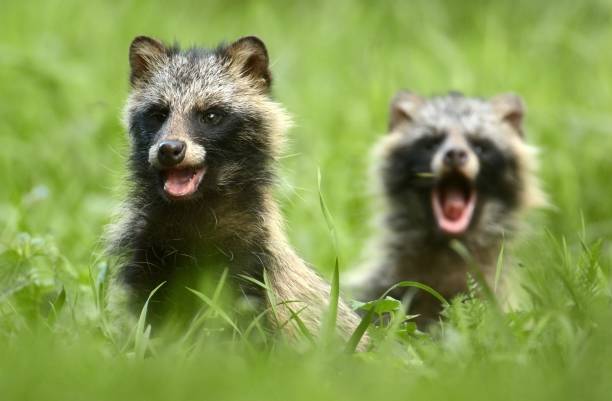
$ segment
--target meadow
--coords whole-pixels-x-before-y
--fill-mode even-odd
[[[4,0],[0,16],[0,400],[217,399],[513,399],[609,399],[612,389],[612,215],[610,206],[612,162],[612,1],[553,1],[446,2],[434,0],[396,1],[227,2],[178,0],[174,2],[45,0],[37,2]],[[187,45],[211,45],[253,33],[265,41],[271,56],[275,98],[286,106],[295,119],[281,164],[277,198],[281,203],[291,241],[301,256],[329,278],[337,255],[342,272],[361,262],[371,228],[371,180],[368,175],[371,147],[386,130],[389,99],[402,87],[426,95],[445,93],[452,88],[477,97],[512,91],[522,95],[527,105],[526,134],[529,141],[540,148],[540,175],[552,206],[528,215],[529,227],[506,252],[503,270],[510,273],[513,307],[504,309],[474,292],[450,303],[441,326],[429,333],[419,333],[409,324],[398,324],[403,311],[397,310],[394,325],[373,330],[377,346],[369,352],[355,355],[345,353],[342,344],[318,344],[298,350],[272,340],[261,348],[235,336],[218,335],[217,330],[231,331],[212,310],[210,324],[187,339],[149,339],[141,326],[129,341],[118,343],[110,335],[103,297],[108,281],[108,262],[103,253],[102,234],[123,194],[127,140],[121,121],[123,102],[129,88],[127,50],[132,38],[140,33]],[[338,238],[337,250],[320,205],[320,193],[325,198]]]

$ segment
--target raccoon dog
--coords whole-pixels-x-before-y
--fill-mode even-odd
[[[370,300],[378,297],[394,284],[403,280],[417,281],[431,286],[448,299],[467,289],[468,264],[450,246],[451,240],[456,239],[466,247],[487,277],[491,277],[502,242],[519,226],[521,212],[544,201],[534,173],[534,149],[524,142],[523,131],[524,106],[521,98],[512,94],[502,94],[488,100],[466,97],[458,93],[429,98],[402,91],[391,102],[389,132],[377,146],[375,172],[382,212],[378,216],[377,224],[381,231],[373,243],[378,256],[349,278],[360,299]],[[424,323],[435,319],[440,309],[440,303],[428,294],[419,291],[411,301],[410,312],[421,315],[417,322]],[[408,290],[398,288],[390,294],[401,299]]]
[[[131,90],[125,108],[125,123],[128,127],[131,149],[128,166],[130,187],[119,219],[110,232],[111,253],[123,256],[117,276],[117,286],[126,289],[134,309],[141,308],[149,293],[162,282],[166,282],[151,304],[153,316],[164,316],[181,301],[170,289],[194,287],[199,273],[227,268],[241,292],[260,299],[263,306],[269,306],[272,298],[277,316],[274,323],[295,335],[295,322],[290,320],[294,311],[311,331],[315,332],[325,311],[330,290],[328,285],[299,258],[289,244],[283,231],[280,213],[272,195],[275,178],[275,164],[289,121],[288,113],[270,97],[271,78],[267,51],[262,41],[255,37],[245,37],[214,49],[169,47],[154,39],[140,36],[134,39],[129,52]],[[340,329],[347,334],[358,324],[357,317],[347,305],[340,301],[338,319]],[[263,283],[264,273],[268,281],[268,297],[262,288],[238,277],[249,276]]]

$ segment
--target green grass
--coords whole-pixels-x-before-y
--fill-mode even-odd
[[[5,0],[0,18],[0,399],[306,399],[608,399],[612,388],[611,198],[612,146],[612,1],[500,2],[383,1],[249,2],[106,2]],[[274,95],[295,117],[278,192],[291,241],[304,258],[331,278],[337,256],[342,271],[360,262],[370,229],[369,150],[386,128],[388,101],[399,87],[430,95],[456,89],[471,95],[487,96],[506,91],[520,92],[528,104],[527,133],[529,140],[541,148],[541,177],[554,207],[530,215],[531,229],[504,251],[504,270],[512,273],[511,291],[514,307],[505,312],[471,294],[450,303],[445,324],[429,335],[415,333],[411,324],[402,324],[400,309],[388,327],[372,330],[378,349],[358,356],[346,356],[343,345],[306,347],[299,354],[276,338],[259,339],[265,346],[236,334],[213,297],[203,304],[203,316],[188,337],[149,337],[143,324],[132,341],[119,343],[109,340],[109,318],[101,313],[108,274],[100,237],[122,195],[126,138],[119,119],[127,88],[127,50],[130,40],[140,33],[186,44],[209,44],[255,33],[268,44],[275,81]],[[325,199],[326,213],[321,212],[321,193]]]

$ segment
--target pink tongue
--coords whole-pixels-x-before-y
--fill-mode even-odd
[[[460,219],[464,213],[467,206],[467,203],[463,193],[461,190],[454,189],[450,189],[446,191],[444,199],[442,206],[442,210],[445,217],[451,221],[455,221]]]
[[[473,214],[476,202],[476,194],[473,190],[466,199],[464,192],[458,189],[450,188],[445,188],[444,190],[434,189],[432,192],[432,201],[433,211],[439,227],[443,232],[453,235],[459,235],[464,233],[469,227]]]
[[[172,196],[178,197],[193,194],[197,189],[199,183],[198,172],[190,169],[178,169],[174,170],[170,170],[166,172],[164,187],[165,191]]]

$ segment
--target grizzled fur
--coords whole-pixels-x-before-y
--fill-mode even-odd
[[[518,228],[521,212],[533,206],[543,205],[544,199],[535,176],[535,150],[524,142],[522,125],[523,107],[519,97],[509,94],[500,95],[489,100],[465,97],[457,93],[426,99],[407,92],[401,92],[392,100],[389,134],[382,138],[376,149],[375,181],[379,184],[379,199],[382,212],[376,216],[379,232],[372,244],[376,256],[349,278],[350,285],[361,299],[370,300],[380,296],[395,283],[404,280],[417,281],[431,286],[448,299],[467,289],[468,264],[449,246],[452,239],[458,239],[469,251],[488,279],[492,275],[502,242]],[[472,219],[467,231],[457,236],[442,232],[437,225],[432,208],[432,190],[441,177],[440,161],[442,153],[451,143],[463,147],[467,153],[467,160],[462,173],[470,179],[477,194],[477,199]],[[440,302],[425,292],[418,292],[411,301],[410,312],[421,315],[417,322],[424,323],[436,318],[440,308]],[[410,289],[395,289],[390,295],[402,299]]]
[[[270,98],[271,76],[268,67],[268,55],[263,43],[258,38],[248,37],[212,50],[197,48],[181,50],[177,47],[168,47],[151,38],[137,37],[130,47],[131,89],[125,110],[125,122],[129,130],[131,149],[129,160],[130,189],[118,219],[109,234],[111,253],[123,256],[116,287],[125,289],[130,303],[137,310],[141,308],[149,293],[163,281],[167,282],[154,300],[152,314],[161,318],[180,301],[163,288],[184,290],[197,285],[197,278],[203,273],[227,269],[242,292],[261,299],[262,304],[272,299],[277,303],[296,302],[277,306],[275,323],[291,334],[295,334],[295,322],[290,323],[292,311],[302,310],[298,316],[316,334],[329,297],[329,286],[298,257],[286,240],[278,207],[271,194],[275,175],[275,163],[290,122],[285,110]],[[161,140],[183,140],[187,145],[185,157],[180,166],[206,166],[206,171],[196,193],[188,199],[173,200],[165,193],[156,156]],[[339,325],[346,336],[359,322],[351,309],[341,301],[339,312]],[[245,274],[262,282],[265,270],[271,296],[266,297],[263,289],[237,277]],[[213,115],[222,117],[213,121]]]

